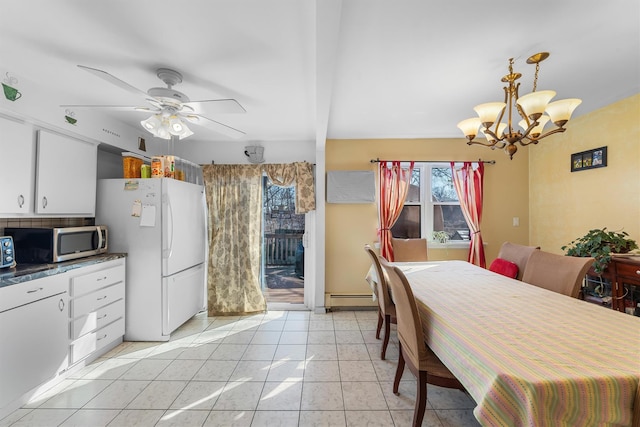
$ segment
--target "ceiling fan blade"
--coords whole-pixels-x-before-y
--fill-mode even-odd
[[[207,114],[221,114],[242,113],[246,113],[246,110],[234,99],[218,99],[214,100],[208,100],[194,101],[183,103],[183,105],[193,108],[196,111],[206,111]]]
[[[155,98],[152,97],[145,92],[102,70],[97,69],[81,65],[77,65],[78,67],[87,71],[115,85],[132,93],[142,97],[148,102],[155,101]]]
[[[126,111],[149,112],[157,112],[162,111],[158,108],[145,107],[129,106],[105,105],[80,105],[66,104],[59,106],[63,108],[82,109],[97,109],[117,111]]]
[[[239,130],[204,116],[195,113],[191,113],[187,115],[181,115],[181,117],[187,118],[190,122],[200,124],[215,131],[230,137],[238,139],[245,135],[245,132]],[[197,119],[204,119],[207,121],[204,123],[199,123]]]

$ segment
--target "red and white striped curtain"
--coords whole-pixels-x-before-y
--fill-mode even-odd
[[[483,186],[484,166],[482,162],[477,163],[477,169],[473,168],[471,162],[464,162],[462,168],[458,169],[455,168],[455,163],[451,162],[453,182],[460,202],[461,209],[471,232],[471,242],[468,257],[468,261],[481,267],[486,268],[486,262],[480,225],[482,215],[483,197]]]
[[[402,168],[399,161],[379,161],[379,197],[378,201],[379,221],[380,253],[383,257],[389,261],[393,261],[394,257],[391,242],[391,228],[395,223],[401,212],[408,192],[412,171],[414,166],[414,162],[410,162],[409,168]]]

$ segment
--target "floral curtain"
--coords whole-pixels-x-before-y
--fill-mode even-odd
[[[393,249],[391,243],[391,228],[395,223],[401,212],[408,192],[412,171],[414,166],[414,162],[410,162],[409,168],[402,168],[399,161],[379,161],[379,199],[378,197],[380,247],[381,255],[389,261],[394,261]]]
[[[481,267],[486,268],[486,262],[480,225],[482,215],[483,197],[483,188],[484,166],[483,162],[477,163],[477,168],[473,168],[471,162],[465,162],[460,169],[455,169],[455,163],[451,162],[453,182],[459,199],[462,212],[471,231],[471,242],[468,257],[468,261]]]
[[[261,262],[262,186],[262,165],[205,165],[203,171],[209,218],[208,308],[208,316],[239,314],[264,311],[267,307],[260,285]]]
[[[296,215],[306,213],[315,209],[315,189],[312,164],[305,162],[299,162],[290,164],[267,164],[263,165],[264,171],[272,183],[279,186],[287,187],[294,184],[296,197],[295,210]]]
[[[296,213],[305,213],[315,209],[315,190],[312,164],[306,162],[289,164],[239,165],[203,165],[203,172],[209,216],[208,308],[208,316],[239,314],[265,311],[266,305],[260,284],[261,264],[262,214],[262,177],[264,172],[274,184],[284,186],[296,185]]]

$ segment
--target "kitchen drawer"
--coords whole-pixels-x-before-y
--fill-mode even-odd
[[[96,290],[125,280],[125,268],[124,264],[113,266],[114,267],[107,268],[91,273],[71,278],[71,297],[77,297],[92,292]]]
[[[640,284],[640,263],[625,263],[617,261],[615,265],[616,269],[616,273],[618,277],[618,281],[621,277],[625,278],[624,282],[627,283]]]
[[[125,323],[124,319],[122,318],[94,332],[85,335],[72,343],[70,349],[70,363],[73,364],[81,360],[116,340],[124,335]]]
[[[86,334],[104,326],[120,318],[124,317],[125,309],[124,299],[120,299],[113,303],[98,309],[86,315],[79,317],[72,321],[71,326],[71,340],[74,340]]]
[[[77,298],[71,299],[71,318],[76,318],[80,316],[86,315],[100,308],[110,304],[120,299],[123,299],[125,295],[125,287],[124,282],[119,282],[121,283],[104,288],[98,290],[90,294]]]
[[[1,312],[39,300],[45,298],[68,291],[68,276],[62,274],[50,276],[0,288],[0,312]]]

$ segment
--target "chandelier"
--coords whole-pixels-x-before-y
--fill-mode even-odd
[[[578,99],[567,99],[550,102],[557,92],[550,90],[544,90],[536,92],[540,63],[549,56],[549,52],[541,52],[529,57],[526,62],[536,66],[532,92],[519,97],[518,91],[521,83],[515,83],[522,75],[513,71],[513,58],[509,59],[509,74],[502,77],[501,81],[508,84],[504,88],[504,102],[491,102],[478,105],[474,108],[479,117],[472,118],[461,121],[457,125],[468,140],[467,145],[477,144],[496,149],[504,149],[511,159],[518,149],[516,143],[525,146],[532,144],[537,144],[539,140],[553,134],[566,131],[564,127],[571,117],[574,110],[582,101]],[[516,109],[521,119],[518,123],[522,130],[515,129],[512,122],[513,109]],[[475,141],[478,131],[482,132],[487,141]],[[544,133],[544,127],[549,122],[553,123],[556,127]],[[505,114],[507,108],[506,123],[502,122]]]
[[[180,139],[193,135],[193,133],[186,125],[177,114],[177,109],[166,105],[161,111],[140,122],[145,129],[158,138],[170,140],[174,136]]]

